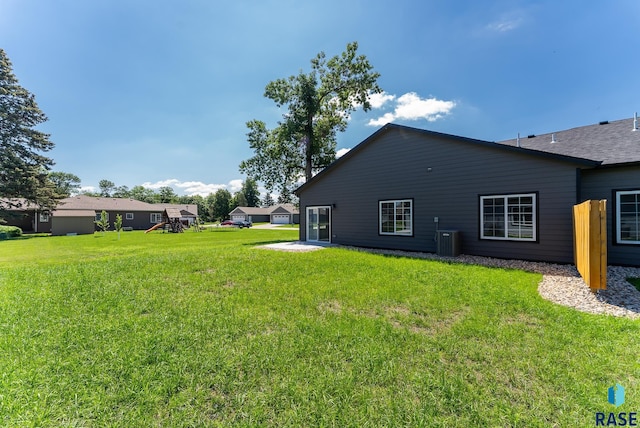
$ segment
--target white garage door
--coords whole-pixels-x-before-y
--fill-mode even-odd
[[[235,221],[238,220],[244,220],[245,218],[245,216],[243,215],[233,215],[231,219]]]
[[[272,215],[272,223],[277,224],[288,224],[289,222],[289,215],[274,215],[276,214]]]

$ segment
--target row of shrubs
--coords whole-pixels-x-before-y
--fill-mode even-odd
[[[13,238],[22,236],[22,231],[19,227],[13,226],[4,226],[0,225],[0,239],[2,239]]]

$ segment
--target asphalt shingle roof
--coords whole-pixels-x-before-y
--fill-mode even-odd
[[[634,162],[640,162],[640,129],[633,131],[634,118],[585,126],[539,135],[529,139],[526,135],[520,137],[520,147],[528,149],[603,162],[602,165],[609,165]],[[517,147],[517,138],[500,142],[498,143]],[[552,138],[555,133],[555,142],[552,143]]]
[[[133,199],[123,198],[99,197],[91,197],[84,195],[77,195],[61,200],[59,205],[55,208],[58,210],[68,210],[72,209],[77,210],[82,210],[131,211],[141,211],[162,212],[164,208],[151,204]]]

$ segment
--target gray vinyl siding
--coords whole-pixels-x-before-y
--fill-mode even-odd
[[[151,222],[151,213],[161,213],[161,211],[108,211],[109,230],[115,230],[114,223],[116,220],[116,215],[120,214],[122,217],[122,227],[131,227],[135,230],[145,230],[156,224]],[[131,220],[126,220],[126,213],[133,213],[135,217]],[[100,231],[96,224],[95,231]],[[96,211],[98,214],[100,211]]]
[[[615,244],[616,237],[615,232],[616,223],[615,214],[615,198],[614,191],[619,190],[640,190],[640,165],[596,169],[583,171],[581,175],[582,190],[581,197],[582,201],[592,199],[596,200],[607,199],[607,221],[608,263],[614,265],[625,265],[640,266],[640,245]]]
[[[299,192],[301,213],[305,213],[308,206],[332,205],[332,242],[346,245],[431,252],[436,252],[434,217],[439,217],[439,228],[461,231],[462,253],[476,255],[569,263],[573,262],[572,207],[576,199],[576,164],[486,146],[447,136],[429,135],[392,129],[364,145]],[[535,193],[537,197],[537,242],[480,240],[479,196],[484,195]],[[413,199],[413,236],[381,236],[378,232],[379,200]],[[301,215],[300,239],[306,239],[306,215]]]

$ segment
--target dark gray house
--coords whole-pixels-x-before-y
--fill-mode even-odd
[[[18,226],[23,232],[40,233],[49,233],[51,230],[51,214],[50,210],[41,208],[32,204],[24,199],[20,198],[16,199],[0,199],[0,206],[10,212],[4,220],[8,226]]]
[[[573,262],[572,206],[588,199],[608,199],[608,263],[640,266],[640,130],[635,131],[634,118],[497,143],[389,124],[383,127],[295,191],[300,199],[300,239],[366,247],[437,252],[437,230],[456,230],[463,254],[567,263]]]
[[[99,220],[103,210],[107,212],[108,220],[113,230],[113,224],[118,214],[122,216],[122,226],[136,230],[145,230],[154,225],[162,221],[163,207],[128,198],[98,197],[94,197],[83,195],[78,195],[62,199],[52,216],[63,216],[66,218],[74,218],[68,214],[71,211],[94,211],[94,220]],[[97,226],[94,225],[94,229],[98,231]],[[52,221],[56,222],[55,217]]]

